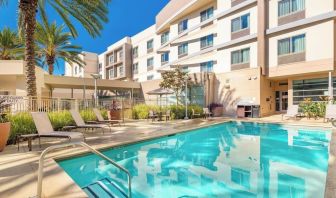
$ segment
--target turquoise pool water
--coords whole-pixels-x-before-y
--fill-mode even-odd
[[[181,198],[236,197],[245,198],[254,197],[303,198],[308,197],[317,198],[324,197],[324,193],[328,163],[329,143],[331,135],[331,129],[307,128],[293,126],[273,124],[262,124],[243,122],[229,122],[195,130],[185,133],[135,144],[119,148],[106,150],[102,152],[129,170],[132,176],[132,197],[137,198],[151,197],[164,198]],[[105,183],[108,188],[108,181],[112,181],[120,188],[126,190],[126,174],[118,170],[96,155],[88,155],[57,162],[79,186],[83,188],[91,185],[98,181]],[[95,189],[100,197],[109,197],[104,190]],[[110,189],[114,194],[119,193],[116,197],[124,196],[114,189]]]

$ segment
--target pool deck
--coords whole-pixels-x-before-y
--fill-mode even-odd
[[[38,162],[39,156],[43,150],[49,146],[62,142],[58,139],[41,139],[42,143],[42,148],[38,148],[37,140],[33,142],[33,151],[28,152],[27,143],[22,141],[20,151],[17,151],[16,145],[10,145],[5,148],[4,152],[0,153],[0,197],[26,198],[36,196]],[[123,145],[177,133],[192,129],[206,126],[231,120],[230,118],[215,118],[207,120],[201,119],[172,121],[164,122],[136,121],[130,120],[120,127],[114,127],[112,133],[108,132],[104,134],[99,133],[86,133],[87,143],[94,148],[101,149]],[[59,166],[55,163],[54,159],[83,153],[83,148],[77,147],[75,148],[58,150],[49,154],[45,164],[43,186],[43,197],[50,197],[75,198],[86,197],[86,195]],[[336,198],[336,130],[333,131],[330,149],[329,168],[328,172],[325,197],[328,198]],[[286,123],[294,125],[325,127],[331,128],[331,123],[325,123],[321,120],[302,120],[296,121],[290,120],[282,121],[279,115],[257,119],[251,121]]]

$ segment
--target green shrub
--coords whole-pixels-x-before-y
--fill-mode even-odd
[[[15,138],[18,134],[27,134],[36,133],[36,128],[30,113],[26,112],[21,112],[23,113],[20,113],[12,115],[7,115],[9,122],[11,122],[11,130],[9,140],[9,142],[14,142]]]
[[[84,109],[86,110],[81,110],[80,113],[81,117],[83,118],[84,122],[91,121],[97,121],[96,115],[94,113],[92,109]]]
[[[170,108],[171,112],[172,119],[183,119],[185,116],[185,106],[181,105],[172,105],[168,108]],[[192,105],[188,105],[188,117],[191,118],[192,116],[192,109],[194,109],[196,115],[197,114],[201,114],[202,116],[203,111],[202,107],[198,105],[194,104],[190,104]]]
[[[146,119],[148,115],[149,111],[149,110],[158,111],[160,110],[160,107],[158,105],[154,105],[138,104],[140,105],[135,105],[133,108],[133,112],[132,112],[134,120],[135,119]],[[185,116],[185,106],[181,105],[173,105],[166,107],[162,107],[161,110],[163,112],[167,111],[169,108],[171,111],[171,115],[172,119],[183,119]],[[195,111],[195,113],[199,113],[202,114],[202,107],[198,105],[188,105],[188,117],[191,117],[192,113],[192,109],[196,110]]]
[[[74,121],[69,111],[58,111],[60,112],[54,111],[56,112],[49,112],[48,115],[54,129],[55,130],[60,130],[65,126],[74,125]]]
[[[312,98],[305,98],[304,101],[301,102],[300,105],[299,105],[303,113],[309,118],[315,118],[315,119],[320,117],[320,118],[325,116],[326,107],[327,103],[326,101],[316,102],[314,102],[310,99]]]
[[[106,109],[102,109],[100,110],[101,114],[106,121],[108,118],[108,110]]]
[[[136,119],[146,119],[148,116],[149,110],[157,111],[161,108],[157,105],[149,105],[143,104],[139,104],[134,106],[133,105],[132,114],[133,118]]]

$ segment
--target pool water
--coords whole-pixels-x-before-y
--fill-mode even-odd
[[[328,164],[329,144],[332,130],[326,129],[273,124],[261,124],[249,122],[228,122],[168,137],[165,137],[122,147],[103,151],[103,153],[129,170],[132,176],[132,197],[137,198],[151,197],[164,198],[182,198],[235,197],[247,198],[252,197],[304,198],[308,197],[317,198],[324,197],[324,193]],[[88,155],[59,161],[59,164],[79,186],[83,188],[100,180],[108,179],[127,192],[126,174],[117,169],[101,158],[95,155]],[[98,190],[99,197],[110,197],[102,192],[100,195]]]

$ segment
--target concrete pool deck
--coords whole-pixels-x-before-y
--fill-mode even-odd
[[[37,140],[33,142],[33,151],[28,153],[27,142],[21,143],[22,148],[18,152],[16,145],[11,145],[7,146],[4,152],[0,153],[0,197],[26,198],[36,196],[38,160],[42,150],[49,146],[57,144],[61,140],[53,139],[42,139],[42,148],[38,148]],[[176,133],[196,128],[210,125],[231,120],[230,118],[216,118],[208,120],[198,119],[185,121],[183,120],[164,122],[160,122],[136,121],[130,120],[126,122],[125,126],[115,127],[113,133],[86,133],[87,143],[97,149],[102,149],[132,143]],[[44,172],[43,193],[44,197],[74,197],[72,198],[86,197],[86,195],[72,180],[57,164],[53,159],[56,158],[74,155],[83,152],[83,148],[78,147],[69,149],[62,149],[48,155],[45,165]],[[336,131],[333,131],[332,139],[330,145],[330,155],[325,197],[330,198],[336,198]],[[305,120],[293,121],[291,120],[281,121],[281,116],[276,115],[274,116],[250,120],[253,121],[289,123],[287,124],[323,127],[331,127],[331,123],[324,123],[320,120]]]

